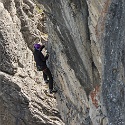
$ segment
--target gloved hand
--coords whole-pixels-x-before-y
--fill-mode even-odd
[[[42,49],[45,48],[45,45],[42,45],[40,49],[40,51],[44,50]]]
[[[46,56],[49,57],[49,53],[47,52]]]

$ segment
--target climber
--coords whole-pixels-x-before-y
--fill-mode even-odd
[[[53,89],[53,78],[51,73],[49,69],[46,64],[46,60],[48,59],[49,55],[48,53],[44,56],[42,52],[43,48],[45,48],[45,46],[43,45],[38,44],[34,44],[34,52],[33,52],[35,63],[36,61],[36,66],[38,71],[43,71],[43,76],[45,83],[48,83],[49,81],[49,90],[50,94],[58,92],[56,91],[58,90]],[[47,78],[48,76],[49,80],[48,82]]]

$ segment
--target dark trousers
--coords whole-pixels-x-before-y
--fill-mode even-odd
[[[47,76],[49,79],[49,89],[53,90],[51,89],[53,89],[53,78],[51,73],[49,69],[50,68],[45,68],[47,69],[43,70],[43,76],[44,80],[47,80]]]

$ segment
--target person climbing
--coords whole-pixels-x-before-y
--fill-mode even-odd
[[[42,52],[43,48],[45,48],[45,45],[35,44],[34,45],[34,52],[33,52],[35,63],[36,61],[36,66],[38,71],[43,71],[43,77],[45,82],[48,83],[49,83],[49,90],[50,94],[55,93],[58,91],[54,89],[53,88],[53,78],[51,72],[47,66],[46,61],[48,59],[49,55],[48,53],[44,56]],[[47,78],[48,76],[49,80],[48,82]]]

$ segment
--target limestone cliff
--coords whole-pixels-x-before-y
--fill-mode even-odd
[[[35,65],[32,52],[33,47],[33,43],[42,41],[45,33],[46,33],[43,22],[40,22],[40,20],[45,20],[42,12],[34,3],[29,0],[4,0],[0,2],[0,125],[54,125],[58,125],[63,124],[58,110],[56,107],[57,103],[53,95],[46,95],[47,87],[42,80],[42,73],[36,72]]]
[[[0,3],[0,124],[3,125],[68,125],[125,125],[125,112],[124,108],[125,102],[124,92],[125,88],[124,83],[124,68],[125,64],[124,53],[124,30],[125,24],[124,22],[125,4],[124,0],[120,1],[116,0],[43,0],[1,0]],[[58,93],[54,95],[47,94],[47,85],[45,85],[42,79],[42,73],[36,71],[33,56],[32,57],[33,44],[37,42],[43,42],[46,38],[48,33],[48,38],[47,49],[51,54],[48,63],[53,75],[55,87],[58,88]]]

